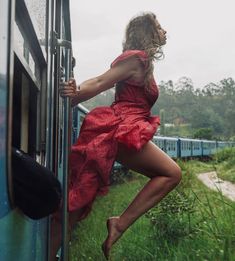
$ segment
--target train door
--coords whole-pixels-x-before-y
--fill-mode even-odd
[[[47,0],[38,1],[22,0],[16,1],[0,1],[1,19],[1,87],[0,116],[3,126],[1,123],[1,144],[0,148],[1,160],[1,190],[2,194],[0,207],[2,215],[0,217],[0,260],[46,260],[47,256],[47,218],[36,221],[24,216],[22,212],[15,207],[12,199],[11,164],[11,147],[13,146],[23,150],[40,163],[45,165],[45,142],[46,132],[45,115],[46,109],[43,108],[46,90],[47,54],[47,31],[46,27],[48,15]]]
[[[54,29],[52,33],[52,42],[53,64],[54,71],[49,76],[52,80],[54,87],[51,99],[53,100],[54,107],[51,112],[51,122],[48,124],[51,125],[50,132],[52,133],[48,136],[53,137],[49,145],[48,151],[51,151],[51,159],[47,161],[53,163],[52,168],[61,182],[63,189],[63,206],[61,214],[62,226],[61,228],[62,232],[62,242],[60,256],[61,260],[68,260],[68,239],[67,226],[68,228],[67,219],[67,194],[68,181],[67,183],[68,175],[68,156],[71,144],[71,117],[70,102],[68,98],[64,99],[60,98],[58,90],[60,81],[67,81],[72,75],[73,66],[72,65],[72,54],[71,35],[70,26],[69,5],[69,1],[63,1],[57,0],[55,7],[55,12]]]

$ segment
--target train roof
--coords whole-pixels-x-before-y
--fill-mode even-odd
[[[165,139],[169,140],[176,141],[180,138],[174,137],[160,136],[155,135],[154,138],[154,139],[163,140],[167,140]]]
[[[203,141],[205,143],[215,143],[217,141],[215,140],[207,140],[203,139],[205,140],[200,140]]]
[[[200,142],[203,140],[198,139],[186,138],[178,138],[182,141],[189,141]]]
[[[89,111],[86,107],[81,104],[78,104],[76,107],[80,110],[86,114],[90,112]]]

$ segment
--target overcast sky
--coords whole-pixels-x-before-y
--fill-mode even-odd
[[[124,0],[115,1],[113,0],[88,0],[84,1],[74,0],[70,0],[72,30],[73,52],[76,59],[75,76],[78,83],[91,77],[97,76],[105,71],[109,68],[110,64],[122,51],[122,42],[126,26],[129,20],[135,15],[142,11],[151,11],[155,13],[161,25],[167,32],[168,39],[164,51],[165,56],[164,60],[157,62],[155,66],[155,77],[158,82],[172,80],[175,82],[182,76],[186,76],[191,78],[195,87],[201,88],[210,82],[216,83],[227,77],[233,77],[235,80],[235,19],[234,15],[235,5],[235,0]]]

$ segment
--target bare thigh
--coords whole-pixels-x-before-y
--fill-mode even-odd
[[[148,143],[144,145],[140,151],[133,151],[120,144],[119,144],[117,157],[116,160],[120,163],[126,167],[144,175],[148,177],[152,178],[156,176],[167,176],[171,177],[177,175],[181,175],[181,171],[179,167],[174,160],[172,160],[169,156],[156,146],[153,142],[149,141]]]

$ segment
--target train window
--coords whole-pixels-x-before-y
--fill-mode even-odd
[[[33,53],[33,52],[30,47],[29,42],[21,29],[19,24],[16,23],[15,26],[14,35],[15,51],[16,52],[18,57],[25,61],[28,65],[30,69],[32,75],[30,76],[33,78],[35,78],[35,82],[38,82],[38,86],[40,86],[41,79],[40,75],[39,64]]]
[[[168,151],[175,151],[175,142],[173,141],[167,141],[167,147]]]
[[[193,142],[193,150],[199,150],[199,143],[197,142]]]
[[[160,149],[163,150],[164,150],[164,141],[162,140],[157,140],[157,144]]]
[[[18,59],[16,57],[15,61],[14,76],[13,99],[13,118],[12,128],[12,142],[13,146],[19,148],[33,156],[35,155],[36,147],[36,141],[37,119],[38,91],[28,76],[24,72],[23,68]]]

